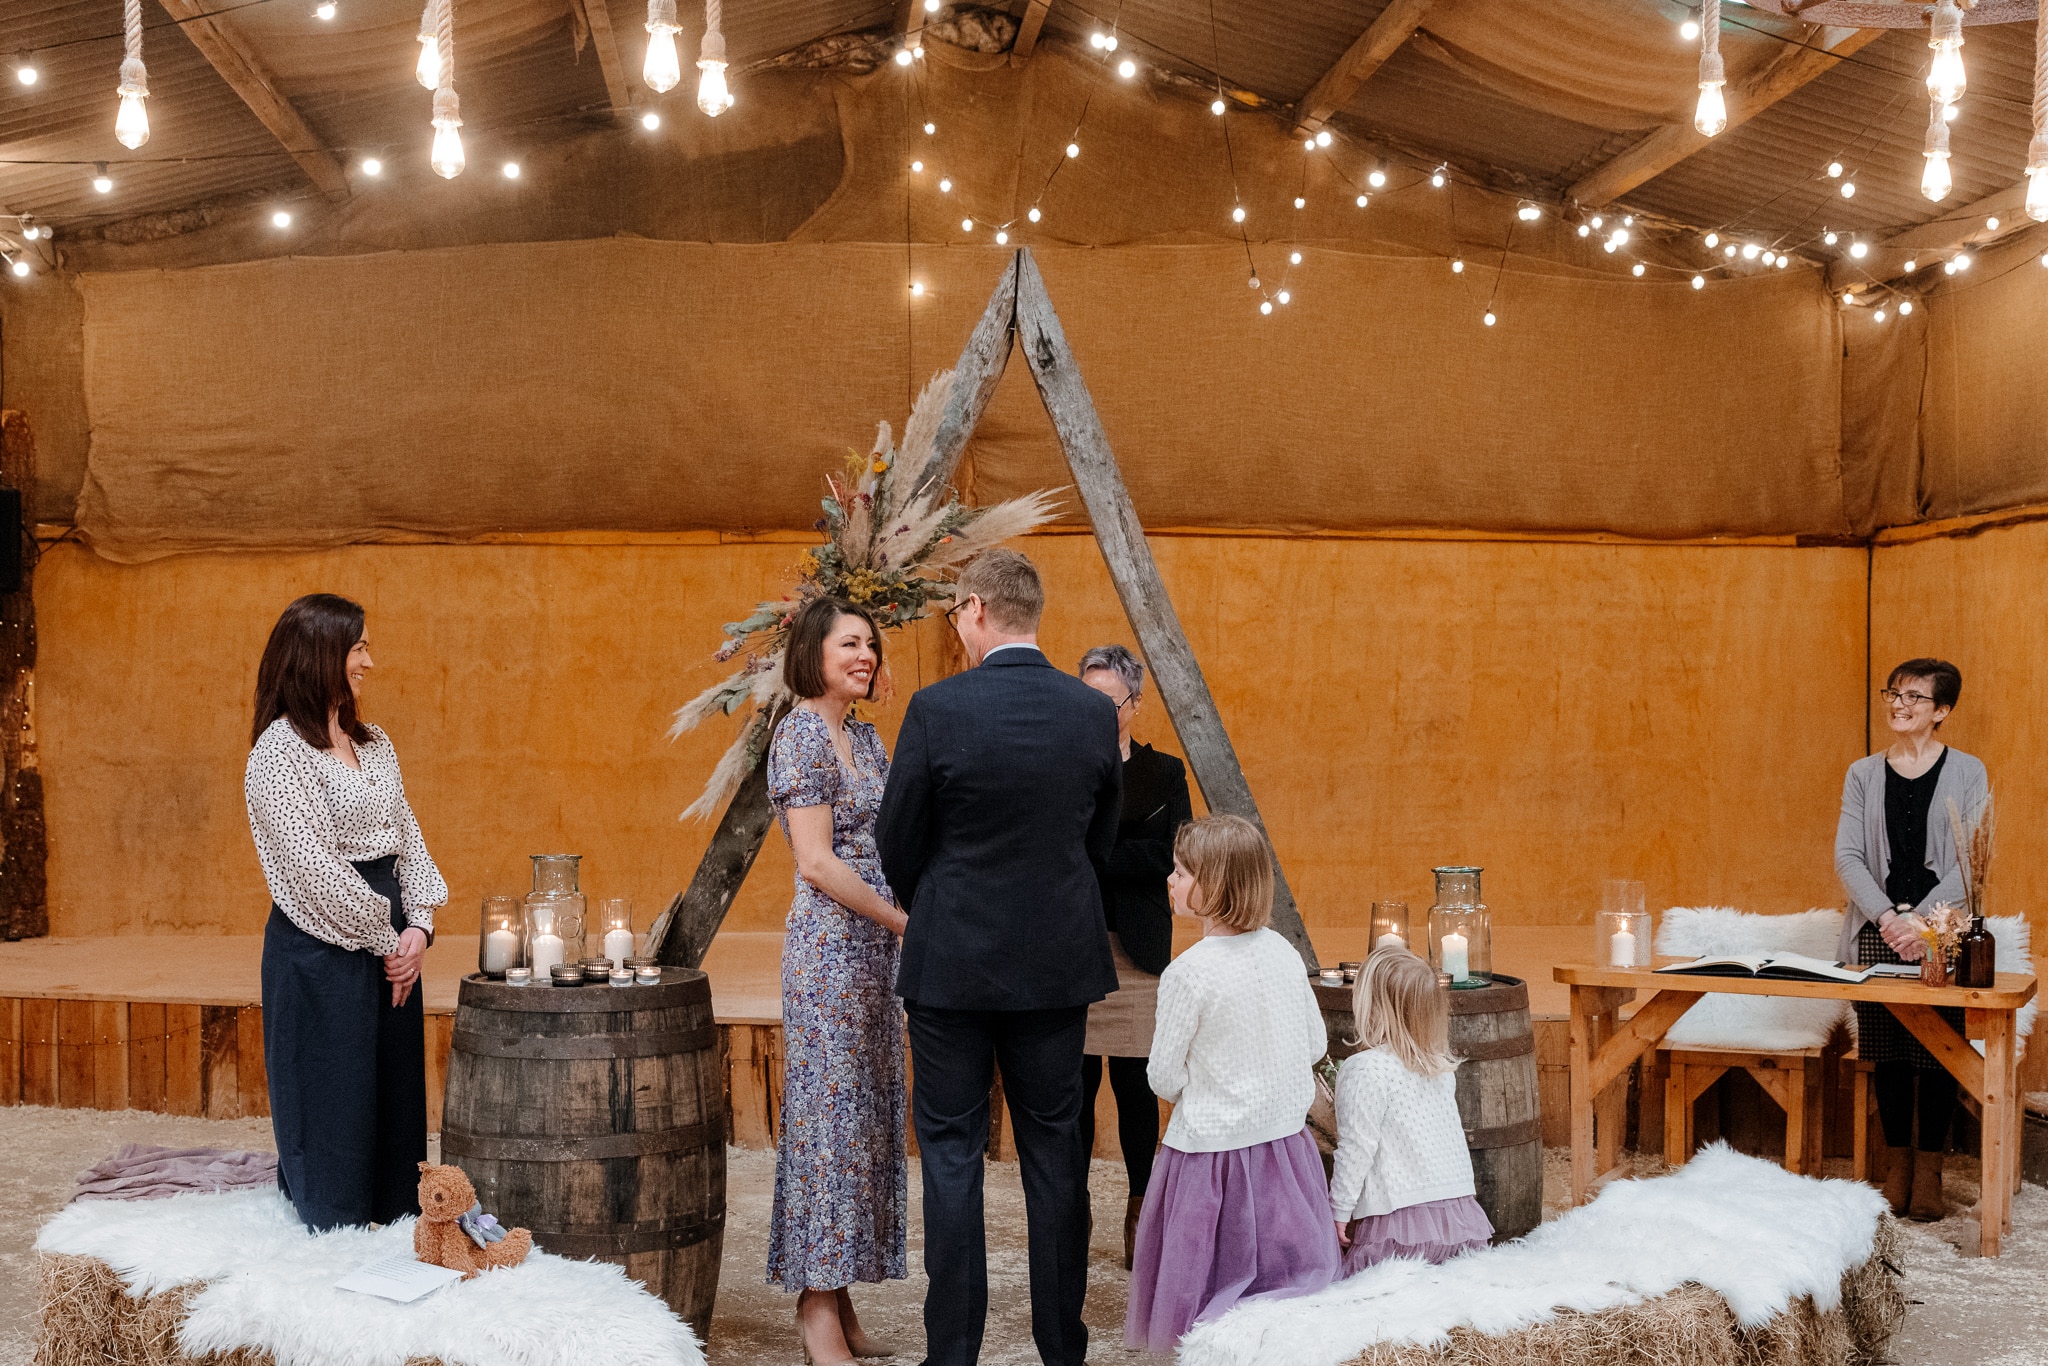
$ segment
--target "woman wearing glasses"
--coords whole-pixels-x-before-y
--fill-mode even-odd
[[[1173,841],[1178,828],[1193,818],[1184,765],[1179,759],[1132,740],[1132,726],[1142,701],[1145,666],[1122,644],[1089,649],[1079,664],[1080,678],[1115,703],[1123,765],[1122,815],[1104,886],[1104,906],[1119,989],[1089,1008],[1083,1066],[1083,1136],[1092,1151],[1096,1098],[1106,1064],[1117,1107],[1119,1139],[1129,1185],[1124,1235],[1124,1267],[1131,1267],[1135,1230],[1159,1140],[1158,1105],[1146,1076],[1160,975],[1170,961],[1173,919],[1165,881],[1173,866]]]
[[[1916,963],[1924,954],[1915,912],[1939,901],[1962,902],[1962,872],[1948,817],[1950,802],[1967,823],[1982,807],[1990,790],[1983,762],[1943,744],[1936,734],[1960,698],[1959,669],[1945,661],[1921,657],[1895,667],[1881,696],[1892,739],[1886,750],[1854,762],[1847,771],[1835,852],[1836,868],[1851,898],[1837,955],[1846,963]],[[1942,1159],[1956,1102],[1956,1080],[1882,1004],[1857,1003],[1859,1055],[1871,1062],[1887,1160],[1883,1189],[1894,1213],[1929,1222],[1943,1218]],[[1960,1031],[1963,1011],[1943,1008],[1941,1015]]]

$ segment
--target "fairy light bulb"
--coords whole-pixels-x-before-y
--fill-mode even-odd
[[[1301,265],[1303,258],[1301,252],[1297,250],[1290,253],[1290,264],[1295,265]]]
[[[1604,217],[1599,214],[1594,214],[1589,221],[1591,227],[1598,230],[1604,226]]]
[[[1901,316],[1909,316],[1915,307],[1911,300],[1902,300],[1898,306],[1898,311]],[[2048,258],[2044,258],[2044,265],[2048,265]]]
[[[893,59],[897,65],[907,67],[911,65],[914,59],[912,53],[909,49],[899,49],[895,54]]]
[[[1317,132],[1314,140],[1318,146],[1326,148],[1331,145],[1333,138],[1331,133],[1325,129]]]
[[[1116,51],[1120,41],[1114,31],[1104,37],[1103,48],[1108,51]]]
[[[1447,176],[1444,168],[1440,167],[1430,175],[1430,183],[1433,188],[1441,189],[1447,184]]]
[[[1874,321],[1881,324],[1887,320],[1887,314],[1886,310],[1882,308],[1878,308],[1874,314]]]
[[[1921,185],[1922,194],[1931,201],[1938,202],[1946,198],[1953,188],[1950,164],[1949,141],[1947,124],[1940,116],[1940,106],[1936,105],[1933,109],[1924,145],[1925,165]]]
[[[1756,260],[1762,250],[1758,244],[1753,242],[1742,245],[1741,254],[1744,260]]]
[[[1364,194],[1360,194],[1355,197],[1355,206],[1361,209],[1368,207],[1370,197]]]
[[[913,173],[922,173],[924,166],[923,160],[913,160],[910,164],[910,168]]]
[[[923,132],[928,136],[933,136],[936,132],[936,125],[933,121],[928,121],[923,124]]]
[[[1127,80],[1132,78],[1136,75],[1137,67],[1135,62],[1127,58],[1120,62],[1117,69],[1120,77]]]
[[[648,111],[642,115],[640,122],[644,128],[650,131],[657,130],[661,124],[661,119],[658,113],[653,111]]]
[[[1222,116],[1226,111],[1226,106],[1224,100],[1219,97],[1212,101],[1210,107],[1210,112],[1216,116]]]
[[[1698,39],[1701,31],[1698,22],[1692,18],[1688,17],[1679,25],[1679,31],[1682,39],[1689,42]]]
[[[1231,215],[1232,223],[1242,224],[1246,218],[1246,212],[1242,205],[1234,206]]]
[[[647,86],[658,93],[666,93],[681,81],[681,69],[676,40],[680,27],[677,21],[675,0],[649,0],[645,29],[650,36],[643,67],[643,80]]]
[[[24,278],[30,275],[32,269],[28,261],[24,258],[12,259],[8,266],[15,277]]]
[[[1631,267],[1631,274],[1640,279],[1645,273],[1646,269],[1643,263],[1638,262]]]
[[[1962,13],[1954,0],[1939,0],[1931,15],[1929,46],[1934,52],[1926,81],[1929,97],[1942,106],[1954,105],[1965,93],[1967,81],[1961,52],[1964,42]]]
[[[1028,210],[1027,215],[1028,220],[1033,223],[1038,223],[1041,219],[1042,215],[1039,207],[1035,205]]]
[[[440,69],[441,63],[438,41],[438,6],[441,0],[426,0],[417,37],[421,48],[415,68],[416,81],[427,90],[436,90],[440,83]]]
[[[365,176],[373,178],[381,176],[383,165],[380,159],[374,157],[364,158],[361,164],[361,171]]]
[[[1778,258],[1775,252],[1770,250],[1764,250],[1761,255],[1762,264],[1766,266],[1774,266]]]
[[[1490,310],[1483,315],[1483,324],[1488,327],[1494,326],[1497,320],[1495,314]]]
[[[1718,233],[1709,231],[1703,239],[1704,245],[1710,249],[1717,247],[1720,241]]]
[[[1786,268],[1789,264],[1790,258],[1781,254],[1777,259],[1775,264],[1777,268],[1782,269]]]
[[[293,221],[290,213],[282,209],[273,213],[271,220],[274,227],[281,229],[289,227]]]
[[[1303,210],[1306,206],[1306,199],[1298,195],[1293,201],[1293,207],[1297,210]]]
[[[1844,291],[1841,297],[1841,301],[1844,306],[1854,305],[1854,296],[1852,292]]]
[[[1536,221],[1540,216],[1540,209],[1532,202],[1524,201],[1518,206],[1517,216],[1521,221],[1528,222]]]
[[[1589,237],[1592,230],[1589,224],[1582,224],[1577,227],[1576,232],[1579,237],[1584,238]]]
[[[1454,259],[1451,263],[1451,269],[1454,274],[1462,274],[1465,268],[1465,263],[1460,259]]]
[[[323,22],[331,21],[337,16],[338,7],[334,0],[323,0],[314,9],[315,17]]]
[[[1860,260],[1867,256],[1869,249],[1868,244],[1858,241],[1851,245],[1849,253],[1852,258]]]
[[[1855,182],[1851,180],[1845,180],[1841,185],[1839,191],[1842,197],[1846,199],[1854,197],[1857,188]]]
[[[101,195],[111,193],[114,188],[114,182],[108,173],[107,163],[98,161],[95,165],[96,173],[91,183],[94,190]]]
[[[39,69],[35,64],[31,52],[24,50],[17,54],[17,64],[15,70],[17,81],[24,86],[33,86],[38,82],[40,74]]]
[[[1917,259],[1909,259],[1902,265],[1902,273],[1911,274],[1917,270]]]
[[[962,219],[961,230],[964,232],[972,232],[974,225],[974,220],[971,217]]]
[[[925,291],[922,281],[913,281],[910,286],[910,293],[914,296],[921,296]]]
[[[2002,223],[1999,217],[1994,215],[1986,218],[1986,230],[1996,232]]]
[[[1282,289],[1275,294],[1276,301],[1283,306],[1287,304],[1291,301],[1291,295],[1289,291]]]
[[[1731,259],[1737,255],[1738,249],[1735,244],[1729,243],[1724,246],[1723,251],[1725,256]]]
[[[1706,283],[1705,276],[1696,273],[1691,280],[1691,286],[1695,291],[1703,289]]]
[[[1367,178],[1370,186],[1375,189],[1379,189],[1385,186],[1387,179],[1386,173],[1382,169],[1376,168],[1369,173]]]
[[[1259,310],[1262,315],[1270,315],[1273,310],[1273,305],[1271,301],[1262,301]]]
[[[941,178],[937,185],[941,193],[950,193],[954,183],[948,178]]]
[[[1009,240],[1009,234],[1004,230],[998,230],[995,234],[995,242],[999,245],[1006,245]]]
[[[1839,240],[1838,234],[1831,230],[1826,230],[1823,235],[1823,241],[1825,245],[1834,246]]]
[[[1066,157],[1070,159],[1077,158],[1080,154],[1081,150],[1077,142],[1070,141],[1064,149]]]
[[[1844,173],[1845,168],[1840,161],[1831,161],[1826,168],[1826,175],[1830,178],[1839,179]]]

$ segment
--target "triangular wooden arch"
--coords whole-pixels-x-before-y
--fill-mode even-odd
[[[1031,252],[1019,248],[961,355],[930,459],[918,478],[919,488],[949,481],[1004,371],[1014,343],[1020,346],[1082,498],[1113,582],[1208,807],[1264,824],[1225,728],[1157,569],[1106,437]],[[773,823],[764,763],[755,768],[732,799],[673,917],[658,953],[663,963],[693,967],[700,964]],[[1309,967],[1317,966],[1315,952],[1277,859],[1273,926],[1293,943]]]

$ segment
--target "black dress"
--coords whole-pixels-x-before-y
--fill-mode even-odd
[[[1927,836],[1935,788],[1949,753],[1946,747],[1933,766],[1917,778],[1907,779],[1887,764],[1885,771],[1885,816],[1889,863],[1884,889],[1893,904],[1917,908],[1941,881],[1938,873],[1927,866]],[[1858,1053],[1865,1060],[1882,1064],[1898,1063],[1947,1076],[1946,1070],[1883,1004],[1857,1003]],[[1886,944],[1876,924],[1863,925],[1856,941],[1861,964],[1898,963],[1905,961]],[[1943,1008],[1939,1014],[1959,1031],[1964,1025],[1962,1009]]]

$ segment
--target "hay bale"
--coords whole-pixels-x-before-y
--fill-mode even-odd
[[[130,1297],[118,1273],[106,1263],[92,1257],[46,1254],[39,1257],[40,1313],[32,1366],[277,1366],[271,1353],[249,1348],[198,1358],[185,1354],[176,1337],[191,1298],[205,1287],[200,1282],[141,1298]],[[413,1358],[405,1366],[444,1366],[435,1358]]]
[[[1441,1346],[1378,1345],[1352,1359],[1348,1366],[1877,1366],[1905,1314],[1897,1223],[1885,1216],[1877,1231],[1870,1259],[1843,1276],[1841,1304],[1823,1313],[1804,1297],[1757,1329],[1743,1329],[1720,1294],[1693,1284],[1638,1304],[1595,1313],[1561,1312],[1551,1321],[1511,1334],[1488,1336],[1467,1328],[1455,1328]]]

